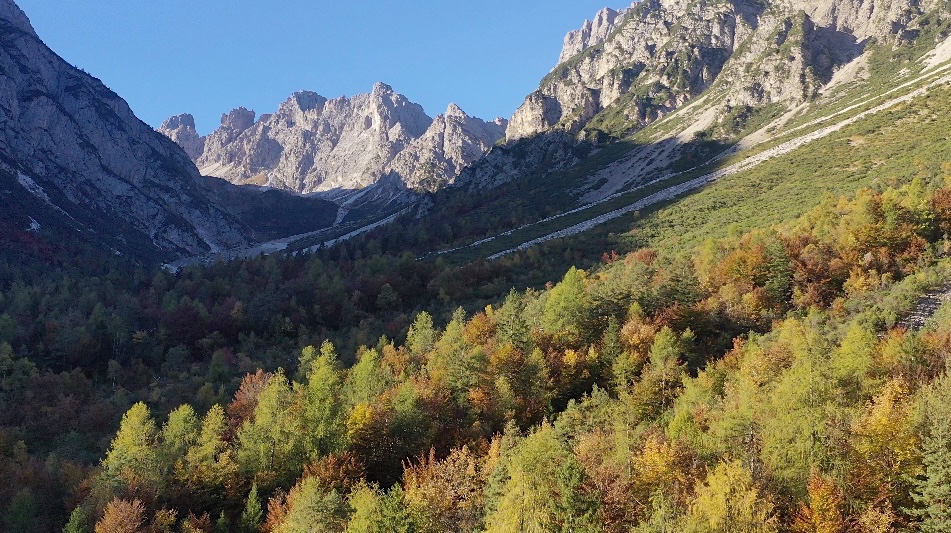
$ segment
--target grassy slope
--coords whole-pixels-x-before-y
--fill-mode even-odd
[[[669,245],[679,248],[725,232],[732,223],[745,230],[792,218],[816,204],[824,194],[844,195],[878,180],[896,179],[905,180],[922,173],[914,164],[934,169],[943,162],[949,147],[945,134],[951,124],[947,116],[951,107],[944,104],[951,92],[946,88],[935,88],[927,96],[866,118],[853,125],[786,155],[730,177],[675,202],[656,206],[646,211],[658,213],[638,225],[637,236],[611,237],[611,233],[624,233],[632,228],[630,215],[608,223],[575,238],[559,239],[589,248],[596,243],[605,248],[626,249],[648,243]],[[855,115],[887,100],[910,92],[934,78],[928,78],[887,95],[879,74],[874,76],[865,83],[847,88],[835,99],[792,120],[784,130],[799,126],[794,134],[778,131],[773,138],[743,153],[579,212],[545,223],[520,229],[477,247],[465,248],[444,256],[455,263],[472,261],[629,204],[656,191],[737,161],[797,136]],[[546,195],[561,194],[586,175],[625,155],[651,137],[655,130],[664,131],[666,121],[660,121],[629,139],[622,141],[572,168],[546,180],[549,188]],[[805,125],[811,121],[835,112],[842,112],[834,120]],[[844,108],[861,102],[865,103],[843,112]],[[872,67],[881,72],[885,67]]]
[[[919,99],[873,116],[791,153],[714,184],[669,206],[652,213],[636,226],[637,240],[668,249],[686,249],[707,238],[725,235],[732,228],[746,230],[793,218],[815,205],[827,194],[837,195],[850,194],[861,186],[909,181],[915,177],[930,177],[938,174],[942,163],[951,159],[951,88],[942,87]]]

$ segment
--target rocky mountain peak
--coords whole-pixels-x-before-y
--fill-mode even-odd
[[[445,114],[446,117],[454,117],[462,119],[468,118],[468,116],[458,105],[454,103],[450,103]]]
[[[314,92],[302,91],[291,95],[273,115],[263,115],[254,123],[254,113],[241,108],[223,116],[221,127],[205,139],[202,151],[193,157],[203,174],[219,177],[240,184],[264,185],[303,193],[364,189],[385,179],[392,189],[418,188],[433,189],[453,180],[463,166],[481,157],[504,133],[507,122],[503,119],[487,122],[468,115],[456,104],[450,104],[445,113],[434,120],[423,109],[385,83],[377,83],[369,93],[329,100]],[[161,130],[182,145],[192,142],[181,127]]]
[[[730,108],[771,104],[798,105],[816,97],[835,71],[864,53],[868,42],[886,45],[913,40],[918,33],[914,21],[940,4],[937,0],[786,0],[766,3],[760,0],[693,1],[683,0],[654,0],[638,2],[625,11],[602,10],[590,21],[567,35],[559,63],[513,115],[506,136],[511,141],[558,130],[569,134],[623,136],[669,114],[716,84],[730,93],[722,100]]]
[[[194,118],[191,114],[185,113],[171,117],[163,123],[160,129],[172,130],[185,129],[195,130],[196,128]]]
[[[312,91],[300,91],[293,94],[285,103],[294,105],[298,111],[303,112],[311,111],[323,106],[323,105],[327,100],[326,98]]]
[[[36,222],[45,227],[54,219],[81,237],[123,251],[161,250],[166,256],[222,249],[246,243],[249,233],[243,224],[219,202],[184,151],[136,117],[126,102],[95,78],[69,64],[47,47],[36,35],[24,13],[11,0],[0,0],[0,68],[0,150],[0,179],[20,184],[10,189],[23,200],[16,207],[31,210]],[[181,131],[194,132],[193,121],[180,117],[172,123]],[[28,33],[31,38],[17,38]]]
[[[382,82],[378,82],[374,84],[371,95],[376,96],[389,96],[394,94],[394,89],[389,85]]]
[[[604,8],[596,14],[593,20],[586,20],[581,29],[569,32],[564,39],[564,45],[558,61],[559,65],[568,60],[584,50],[593,46],[603,43],[622,21],[629,10],[625,9],[619,11],[609,8]]]
[[[33,36],[37,36],[28,18],[22,10],[11,0],[0,0],[0,19],[5,21],[12,25],[17,29]]]
[[[196,159],[200,156],[204,149],[205,140],[197,133],[194,118],[191,114],[186,113],[171,117],[162,124],[158,131],[171,139],[181,146],[192,160]]]
[[[221,120],[221,126],[230,130],[235,133],[239,133],[249,128],[254,124],[256,113],[243,107],[239,107],[226,114],[223,114]]]

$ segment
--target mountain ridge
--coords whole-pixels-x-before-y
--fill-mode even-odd
[[[52,51],[35,32],[23,11],[10,0],[1,0],[0,7],[0,125],[0,194],[6,195],[13,205],[3,214],[4,230],[55,243],[81,242],[148,261],[219,251],[243,246],[279,231],[303,210],[313,213],[311,226],[332,223],[337,207],[316,199],[302,203],[289,197],[276,200],[290,208],[268,223],[243,215],[274,201],[247,190],[229,192],[202,176],[182,148],[137,118],[127,103],[98,79],[73,66]]]
[[[382,183],[400,183],[407,190],[433,190],[453,181],[460,169],[477,159],[504,135],[505,119],[488,122],[468,115],[453,103],[443,114],[431,119],[421,107],[383,83],[377,83],[371,92],[348,97],[329,99],[310,91],[295,92],[273,113],[259,116],[242,107],[222,116],[221,127],[206,137],[197,136],[189,114],[169,118],[158,130],[187,148],[203,174],[219,177],[238,184],[264,185],[303,194],[332,191],[358,191]]]

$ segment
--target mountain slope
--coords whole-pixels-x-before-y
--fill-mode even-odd
[[[731,144],[752,131],[743,131],[806,105],[818,109],[827,93],[864,82],[869,76],[869,57],[889,55],[895,49],[919,47],[922,53],[935,46],[946,33],[948,9],[942,1],[880,0],[872,2],[829,0],[818,3],[791,1],[767,3],[756,0],[704,1],[653,0],[637,3],[622,12],[607,10],[566,37],[559,63],[513,115],[506,132],[506,142],[463,173],[457,183],[481,189],[532,175],[548,175],[578,164],[599,147],[630,136],[655,123],[666,121],[663,134],[641,139],[641,163],[629,180],[614,180],[609,187],[585,198],[602,197],[634,185],[648,174],[655,177],[670,171],[672,164],[683,159],[704,160],[717,154],[710,152],[711,143]],[[679,112],[679,121],[668,119]]]
[[[0,124],[0,172],[28,183],[33,196],[67,219],[80,233],[91,234],[119,250],[126,248],[125,242],[136,241],[173,253],[192,252],[229,247],[248,241],[242,224],[212,201],[198,173],[182,151],[136,118],[124,101],[94,78],[67,64],[40,41],[23,13],[11,0],[0,1]],[[124,229],[120,232],[106,233],[110,227]]]
[[[41,42],[24,14],[11,0],[0,0],[0,192],[8,203],[1,218],[7,243],[43,241],[54,246],[76,242],[149,261],[242,247],[257,240],[325,227],[333,223],[337,207],[324,200],[265,196],[254,190],[239,190],[202,176],[183,149],[139,120],[124,101],[95,78],[65,62]],[[190,124],[186,117],[179,118],[183,128]]]
[[[815,5],[792,2],[761,4],[744,1],[721,2],[643,2],[623,12],[606,11],[566,38],[563,59],[510,121],[507,140],[460,174],[458,193],[449,191],[430,212],[448,207],[452,239],[443,249],[468,249],[464,257],[488,257],[517,246],[530,246],[544,236],[556,237],[592,228],[609,213],[621,214],[641,209],[644,198],[669,199],[706,185],[705,175],[720,179],[784,153],[803,154],[801,149],[872,111],[887,112],[896,104],[921,97],[941,84],[951,58],[951,8],[944,3],[830,1]],[[541,100],[555,110],[574,110],[552,118],[533,105]],[[630,84],[611,95],[608,90],[627,69]],[[684,64],[673,50],[695,55]]]

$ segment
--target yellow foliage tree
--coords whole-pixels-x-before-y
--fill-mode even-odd
[[[766,497],[762,496],[754,485],[750,474],[740,461],[733,460],[719,463],[708,475],[706,481],[697,487],[697,495],[689,510],[685,530],[691,533],[773,533],[779,530],[773,503]]]

